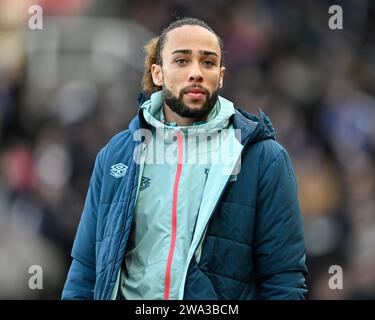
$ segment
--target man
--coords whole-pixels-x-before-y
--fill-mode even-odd
[[[224,74],[222,41],[207,24],[198,19],[184,18],[173,23],[147,45],[146,68],[143,81],[144,90],[152,93],[150,100],[142,101],[138,116],[131,121],[129,129],[116,135],[98,154],[72,252],[73,259],[62,295],[64,299],[302,299],[306,293],[305,278],[305,247],[294,173],[287,152],[275,141],[273,128],[267,116],[260,112],[259,118],[234,107],[233,103],[217,95],[223,84]]]

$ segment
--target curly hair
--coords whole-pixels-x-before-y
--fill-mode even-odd
[[[145,66],[142,82],[143,91],[150,94],[154,92],[158,91],[162,89],[161,87],[154,84],[152,77],[151,70],[151,66],[156,63],[157,49],[157,44],[159,37],[155,37],[148,42],[144,48],[146,52],[146,55],[144,63],[144,68]]]

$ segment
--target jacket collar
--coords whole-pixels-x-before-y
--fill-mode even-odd
[[[235,108],[235,112],[229,119],[233,125],[234,129],[241,129],[241,136],[240,141],[243,146],[249,143],[256,143],[256,142],[268,139],[275,139],[275,131],[269,118],[264,112],[259,109],[259,116],[257,117],[239,108]],[[137,116],[132,119],[129,125],[129,129],[132,134],[139,129],[150,129],[150,126],[147,122],[143,115],[143,110],[139,108]],[[146,96],[141,92],[138,97],[138,102],[139,106],[143,105],[147,100]]]

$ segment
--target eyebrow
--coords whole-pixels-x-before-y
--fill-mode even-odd
[[[174,51],[170,54],[173,55],[178,53],[187,54],[192,54],[192,50],[188,49],[179,49]],[[217,57],[218,57],[218,54],[216,52],[204,50],[199,50],[199,53],[202,55],[206,56],[213,55]]]

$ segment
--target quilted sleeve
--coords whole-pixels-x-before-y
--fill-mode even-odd
[[[305,276],[307,272],[305,261],[305,246],[303,226],[297,194],[297,186],[295,176],[289,156],[285,149],[280,146],[278,153],[264,171],[259,181],[257,199],[257,206],[254,250],[255,254],[255,272],[258,291],[260,299],[275,299],[279,300],[290,299],[304,299],[307,292],[305,281]]]
[[[101,162],[104,148],[97,155],[87,194],[85,201],[83,210],[73,246],[71,255],[73,259],[67,277],[62,294],[62,299],[93,299],[93,294],[95,283],[95,251],[96,235],[97,217],[103,174]]]

